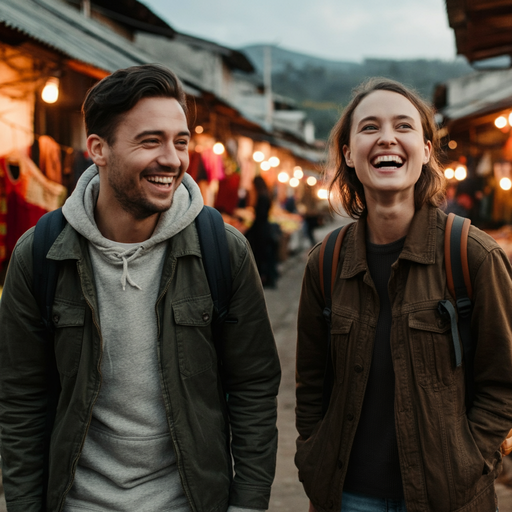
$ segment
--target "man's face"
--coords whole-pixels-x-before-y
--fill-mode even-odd
[[[165,211],[171,207],[173,196],[189,165],[188,147],[190,136],[184,111],[175,98],[155,98],[144,98],[123,116],[116,129],[114,141],[110,147],[105,141],[104,150],[105,165],[99,170],[106,174],[107,179],[102,181],[102,193],[116,202],[137,221]],[[103,189],[106,184],[107,190]]]

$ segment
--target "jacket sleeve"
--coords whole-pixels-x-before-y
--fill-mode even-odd
[[[296,386],[296,425],[299,435],[297,442],[298,447],[309,438],[315,427],[322,419],[322,393],[327,353],[327,341],[328,327],[323,315],[324,301],[320,286],[319,267],[318,263],[320,247],[318,246],[311,251],[304,274],[298,314],[297,333]]]
[[[42,510],[43,441],[46,416],[46,349],[39,311],[32,293],[32,229],[18,241],[11,258],[0,303],[0,440],[5,494],[9,512],[38,512]]]
[[[228,241],[239,246],[236,251],[231,250],[233,279],[229,316],[238,319],[236,324],[224,324],[223,347],[223,363],[224,391],[229,394],[228,409],[232,437],[231,445],[235,474],[230,492],[230,506],[264,510],[268,508],[271,485],[274,479],[277,447],[277,396],[281,373],[277,351],[266,307],[262,286],[251,251],[241,236],[228,228]]]
[[[468,413],[468,421],[474,440],[485,461],[484,473],[490,471],[497,457],[500,445],[512,427],[512,316],[511,312],[512,298],[512,269],[509,261],[501,248],[497,247],[486,254],[473,279],[474,305],[472,316],[472,332],[476,334],[476,347],[474,361],[474,375],[475,393],[473,406]]]

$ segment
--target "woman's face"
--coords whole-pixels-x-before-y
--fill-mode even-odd
[[[420,114],[416,108],[406,97],[392,91],[377,90],[365,97],[353,112],[349,146],[344,145],[343,152],[347,165],[353,167],[364,188],[367,201],[372,198],[376,200],[402,198],[414,200],[414,186],[420,176],[423,165],[429,161],[432,146],[430,141],[425,142]]]

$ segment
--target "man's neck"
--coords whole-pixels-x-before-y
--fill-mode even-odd
[[[151,236],[156,226],[159,219],[159,214],[157,213],[145,219],[136,219],[113,201],[103,197],[100,191],[94,212],[95,222],[101,234],[106,238],[113,241],[121,243],[139,243],[148,240]]]

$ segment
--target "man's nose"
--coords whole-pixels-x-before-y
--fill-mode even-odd
[[[157,161],[160,165],[168,167],[176,167],[174,168],[180,167],[181,163],[177,150],[173,143],[163,145]]]

